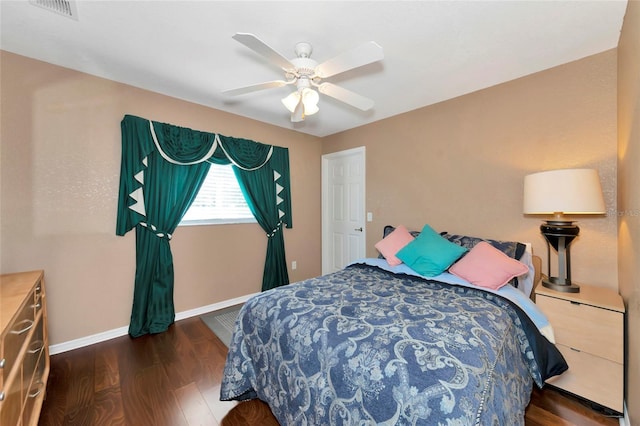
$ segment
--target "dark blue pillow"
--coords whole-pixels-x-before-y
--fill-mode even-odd
[[[497,249],[508,255],[508,256],[518,260],[522,257],[526,249],[525,245],[519,242],[503,241],[482,238],[455,234],[451,234],[444,232],[440,234],[450,241],[467,248],[470,249],[480,242],[484,241],[490,244]]]

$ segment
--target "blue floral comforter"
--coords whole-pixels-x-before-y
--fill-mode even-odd
[[[239,315],[224,371],[221,400],[242,400],[258,398],[268,403],[281,425],[524,425],[524,411],[529,401],[533,382],[542,387],[545,379],[566,370],[566,363],[554,346],[545,339],[522,311],[506,299],[474,288],[462,287],[390,272],[369,265],[355,264],[337,272],[264,292],[246,302]]]

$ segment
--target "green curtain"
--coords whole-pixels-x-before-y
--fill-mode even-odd
[[[285,177],[281,171],[288,167],[288,152],[286,156],[281,156],[273,161],[273,170],[264,168],[254,171],[249,171],[233,166],[234,171],[246,200],[254,216],[260,225],[267,233],[268,238],[266,259],[264,268],[262,288],[263,291],[280,286],[289,282],[284,245],[284,238],[282,229],[284,212],[290,210],[289,198],[282,198],[281,195],[285,187],[289,187],[288,172]],[[276,204],[269,201],[276,199]]]
[[[276,225],[280,230],[278,238],[269,238],[262,289],[288,284],[282,225],[291,228],[288,150],[251,141],[198,131],[126,115],[122,121],[122,156],[116,234],[123,235],[136,227],[136,269],[133,304],[129,333],[133,337],[165,331],[175,320],[173,297],[174,276],[172,255],[169,242],[172,234],[195,197],[211,164],[233,164],[236,172],[241,171],[241,176],[251,176],[241,186],[245,194],[260,194],[246,196],[252,211],[261,211],[258,221],[269,236]],[[273,180],[275,175],[281,175],[277,182]]]

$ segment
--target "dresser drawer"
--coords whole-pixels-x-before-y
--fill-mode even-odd
[[[618,363],[583,352],[578,352],[566,346],[558,344],[557,346],[567,362],[569,369],[561,375],[550,379],[546,382],[565,390],[617,411],[623,413],[623,376],[624,372],[623,364]]]
[[[17,378],[13,381],[11,385],[0,390],[3,398],[0,404],[0,425],[17,425],[19,422],[23,400],[24,400],[22,390],[22,378],[20,373]]]
[[[578,303],[538,294],[536,298],[536,303],[545,313],[554,329],[556,343],[598,356],[622,365],[624,357],[623,339],[624,321],[624,315],[619,312],[601,308],[582,303]]]
[[[35,298],[34,291],[31,291],[25,301],[20,310],[16,313],[15,320],[4,333],[2,347],[2,354],[0,354],[0,361],[2,361],[2,368],[0,369],[3,379],[0,383],[4,383],[7,379],[8,374],[13,368],[16,363],[18,356],[29,333],[34,325],[35,317]]]

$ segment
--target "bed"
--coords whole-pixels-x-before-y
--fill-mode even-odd
[[[430,277],[416,271],[410,262],[391,265],[387,257],[364,259],[336,272],[267,291],[248,299],[239,313],[225,366],[221,390],[221,400],[245,400],[258,398],[266,402],[281,425],[524,425],[524,413],[534,385],[542,387],[545,380],[566,370],[567,364],[553,344],[553,332],[547,320],[528,297],[528,291],[511,282],[496,289],[480,286],[451,272],[454,268],[450,265],[440,273]],[[458,264],[476,252],[468,249],[452,263]],[[532,266],[524,263],[532,274]]]

